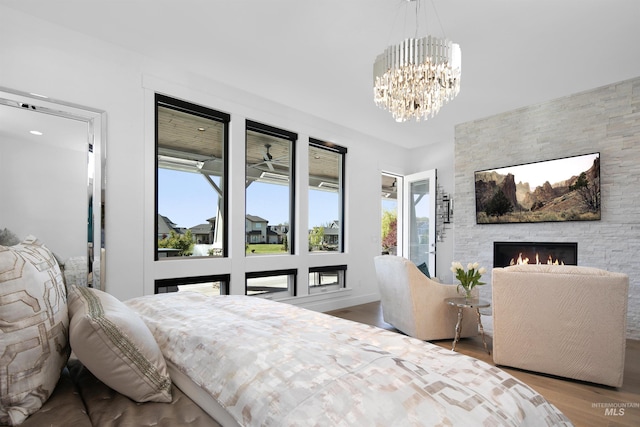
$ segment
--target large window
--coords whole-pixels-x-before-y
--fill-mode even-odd
[[[343,251],[344,209],[344,178],[346,148],[322,141],[311,139],[309,149],[309,234],[308,239],[310,252]]]
[[[292,224],[294,201],[294,151],[297,134],[247,120],[246,127],[246,201],[245,224],[245,246],[247,255],[282,254],[293,254],[293,222]]]
[[[227,250],[226,218],[227,214],[227,148],[229,115],[180,100],[156,94],[156,259],[192,256],[226,256]]]
[[[290,270],[284,270],[265,272],[254,272],[246,274],[246,287],[245,294],[247,295],[273,299],[296,296],[296,280],[297,270],[294,269]]]

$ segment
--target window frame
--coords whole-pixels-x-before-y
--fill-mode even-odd
[[[340,175],[339,178],[340,182],[339,189],[339,219],[338,217],[340,231],[338,253],[344,253],[345,243],[345,207],[346,199],[345,195],[346,181],[346,160],[347,148],[334,143],[310,137],[309,140],[309,146],[333,152],[341,155]],[[319,251],[317,252],[312,252],[312,254],[325,253],[324,251]]]
[[[199,276],[183,277],[178,277],[162,279],[156,279],[154,282],[154,294],[159,294],[158,289],[161,287],[168,287],[175,286],[176,288],[180,285],[186,285],[203,283],[208,282],[221,282],[220,291],[220,295],[229,295],[230,283],[230,274],[220,274],[216,275]],[[176,293],[180,291],[176,290],[174,291],[168,291],[162,293]]]
[[[295,255],[295,234],[296,226],[295,222],[296,206],[296,199],[295,195],[296,185],[296,143],[298,139],[298,134],[293,132],[248,119],[245,120],[245,154],[247,149],[247,140],[246,136],[248,131],[260,133],[278,138],[285,139],[290,141],[290,149],[289,194],[289,228],[287,237],[289,250],[288,255]],[[247,179],[247,165],[245,160],[245,182]],[[245,218],[248,213],[245,206]],[[246,188],[245,190],[245,201],[246,199]]]
[[[309,275],[316,273],[331,272],[338,271],[338,284],[339,286],[335,289],[331,289],[325,287],[329,286],[335,286],[335,284],[321,285],[316,285],[312,286],[309,280],[309,295],[315,295],[320,294],[325,292],[336,291],[340,291],[346,289],[347,277],[347,265],[344,264],[342,265],[318,266],[309,268]],[[312,289],[320,289],[316,292],[312,292]]]
[[[223,196],[221,199],[222,205],[220,211],[223,215],[222,258],[228,257],[229,251],[229,232],[228,234],[229,212],[228,194],[229,192],[229,127],[231,119],[231,115],[211,108],[196,104],[156,92],[154,95],[154,143],[154,261],[161,261],[167,257],[159,257],[158,246],[158,199],[159,163],[158,159],[159,155],[159,120],[158,107],[160,106],[196,116],[202,117],[219,122],[224,124],[222,146],[223,154],[222,158],[223,166],[223,174],[221,177]],[[200,258],[202,257],[180,257],[180,259]]]
[[[265,271],[245,272],[245,295],[249,296],[248,291],[248,280],[251,279],[264,278],[278,276],[289,276],[287,292],[280,292],[260,294],[258,295],[250,295],[262,298],[275,300],[293,297],[297,297],[297,276],[298,270],[294,268],[295,269],[284,269]]]

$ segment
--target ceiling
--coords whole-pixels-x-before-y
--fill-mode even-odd
[[[213,175],[220,176],[223,169],[224,123],[216,120],[192,113],[159,105],[157,118],[159,151],[162,167],[166,168],[193,172],[197,170]],[[259,180],[263,171],[288,177],[290,165],[290,140],[248,129],[246,140],[246,152],[247,174],[254,180]],[[311,179],[310,184],[316,186],[322,182],[338,183],[339,177],[339,155],[332,151],[311,146],[309,150],[309,174]],[[203,162],[198,167],[193,162]],[[0,119],[2,116],[2,109],[0,109]]]
[[[163,61],[192,72],[406,148],[453,143],[455,125],[524,106],[550,100],[640,75],[640,0],[420,0],[417,35],[445,36],[460,44],[462,51],[462,89],[457,98],[445,105],[436,117],[422,122],[396,123],[389,113],[376,107],[372,99],[372,67],[375,57],[389,45],[416,34],[415,4],[402,0],[325,0],[312,2],[301,0],[153,0],[106,1],[90,0],[0,0],[0,4]]]

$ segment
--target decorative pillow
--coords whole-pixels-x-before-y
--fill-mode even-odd
[[[12,232],[9,229],[5,228],[2,230],[0,230],[0,245],[3,246],[12,246],[17,244],[20,243],[20,239]]]
[[[69,290],[68,302],[70,319],[69,336],[71,347],[76,357],[99,379],[113,389],[137,402],[171,402],[171,382],[165,361],[160,349],[149,329],[135,312],[110,294],[92,288],[71,286]]]
[[[431,278],[428,267],[425,261],[419,265],[417,265],[417,267],[427,278]]]
[[[67,308],[66,290],[60,269],[52,253],[33,236],[29,236],[23,242],[11,247],[0,246],[0,424],[18,425],[42,406],[52,393],[60,377],[63,368],[69,356],[68,331],[69,322]]]

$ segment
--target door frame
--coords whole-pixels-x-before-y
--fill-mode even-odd
[[[429,202],[428,208],[429,216],[428,257],[427,256],[429,270],[434,277],[436,274],[436,236],[437,220],[436,215],[437,193],[437,173],[436,169],[432,169],[412,174],[405,175],[402,180],[402,198],[398,202],[399,210],[398,214],[402,221],[401,226],[402,232],[398,234],[402,236],[398,245],[401,250],[401,256],[411,260],[410,242],[411,224],[411,215],[414,211],[409,204],[413,198],[410,197],[411,185],[413,183],[428,180],[429,194],[428,192]]]

